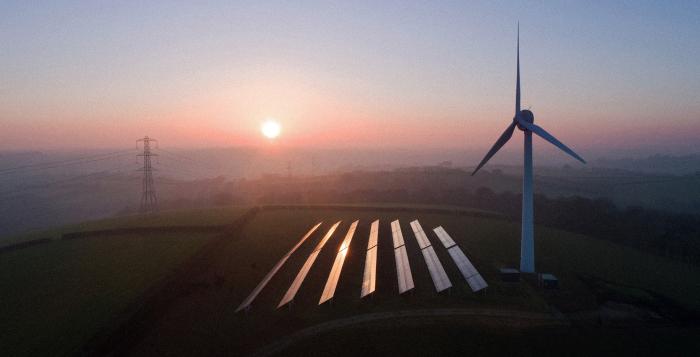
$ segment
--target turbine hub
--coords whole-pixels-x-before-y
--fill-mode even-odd
[[[526,109],[527,110],[521,110],[518,114],[518,118],[526,122],[530,123],[534,123],[534,115],[531,111]],[[518,123],[518,128],[523,131],[528,130],[519,124]]]

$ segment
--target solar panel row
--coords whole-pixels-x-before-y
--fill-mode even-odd
[[[317,245],[314,249],[314,251],[316,251],[322,249],[323,247],[330,238],[339,224],[342,222],[340,221],[339,221],[331,227],[331,228],[328,232]]]
[[[370,230],[370,234],[367,248],[368,250],[375,246],[377,246],[378,240],[378,234],[379,220],[374,220],[376,221],[372,222]]]
[[[428,268],[430,274],[437,292],[440,292],[452,286],[452,285],[445,271],[420,224],[417,219],[410,223],[417,241],[420,247]]]
[[[333,298],[346,256],[349,250],[349,246],[350,244],[359,221],[354,221],[351,225],[342,243],[341,244],[328,278],[319,302],[319,305]]]
[[[476,292],[486,288],[488,285],[480,274],[477,274],[467,279],[468,284],[469,284],[472,291]]]
[[[414,284],[410,267],[405,246],[402,246],[394,250],[396,264],[398,284],[399,290],[399,295],[414,288]]]
[[[417,220],[415,220],[410,223],[417,241],[421,250],[426,248],[431,245],[431,244],[422,228],[420,224]]]
[[[341,222],[339,221],[333,225],[315,248],[313,252],[311,253],[295,278],[290,287],[287,291],[278,305],[278,308],[285,305],[294,299],[294,298],[311,267],[315,261],[321,249],[332,235]]]
[[[365,265],[361,293],[361,298],[362,298],[374,292],[376,287],[376,264],[377,254],[378,234],[379,220],[375,220],[371,225],[370,234],[368,242],[368,249],[366,255]]]
[[[444,247],[448,249],[456,244],[454,241],[441,226],[437,226],[439,227],[433,229],[434,233],[435,232],[439,239],[442,243]]]
[[[399,247],[404,245],[404,242],[401,229],[400,224],[398,220],[394,220],[396,221],[391,222],[392,234],[393,245],[395,249]]]
[[[421,251],[423,255],[427,265],[436,290],[438,292],[440,292],[451,287],[452,285],[449,279],[432,246],[429,246]]]
[[[292,301],[299,289],[302,283],[316,259],[320,251],[316,250],[317,251],[312,252],[305,262],[292,283],[290,287],[278,305],[278,308]]]
[[[247,298],[240,304],[236,310],[238,312],[249,307],[257,296],[261,291],[284,264],[287,260],[316,230],[322,223],[322,221],[310,229],[307,234],[303,236],[299,242],[284,256],[280,259],[274,267],[268,273],[263,279],[255,288]]]
[[[487,287],[488,285],[461,249],[456,244],[445,230],[441,226],[434,228],[434,232],[438,235],[443,245],[447,248],[448,252],[456,264],[458,268],[470,287],[475,292],[481,290]]]
[[[363,276],[363,280],[361,294],[361,298],[362,298],[374,292],[376,287],[376,272],[377,250],[377,246],[375,246],[368,250],[366,256],[366,262]]]
[[[414,284],[405,246],[399,221],[397,220],[391,222],[392,232],[392,238],[393,242],[399,292],[401,294],[414,288]]]

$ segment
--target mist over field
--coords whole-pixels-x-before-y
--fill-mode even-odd
[[[425,170],[437,170],[434,177],[448,176],[457,171],[461,177],[442,188],[474,190],[484,187],[500,192],[520,192],[522,169],[517,163],[522,160],[517,153],[505,151],[487,171],[496,175],[468,176],[481,153],[461,150],[416,149],[412,148],[387,150],[373,149],[295,149],[245,148],[177,149],[156,149],[158,156],[154,158],[155,186],[162,209],[176,209],[190,206],[203,207],[231,204],[254,204],[263,202],[288,203],[304,202],[302,198],[280,194],[275,198],[263,189],[273,182],[286,182],[290,191],[315,191],[318,187],[306,187],[308,181],[326,182],[338,195],[326,195],[329,202],[349,199],[344,194],[360,189],[380,189],[374,180],[363,179],[362,175],[344,176],[352,172],[384,173],[389,177],[403,175],[423,176]],[[0,233],[3,237],[58,225],[137,212],[141,192],[141,176],[137,152],[133,150],[91,150],[24,152],[0,152],[0,181],[2,188],[0,207]],[[654,155],[631,158],[597,158],[585,166],[568,162],[562,155],[538,155],[535,162],[538,167],[535,190],[551,198],[575,196],[609,199],[620,207],[636,206],[673,212],[700,213],[700,195],[697,175],[700,170],[700,155]],[[421,190],[420,184],[405,182],[385,189]],[[407,197],[376,197],[376,201],[390,200],[411,202]],[[438,181],[431,181],[427,185],[438,185]],[[467,207],[474,202],[463,202]]]

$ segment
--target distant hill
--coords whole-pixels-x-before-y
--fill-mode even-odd
[[[603,158],[595,161],[594,165],[600,167],[615,169],[619,169],[647,173],[682,175],[700,173],[700,155],[696,154],[682,156],[660,155],[654,155],[642,158],[607,159]]]
[[[389,150],[383,153],[369,150],[359,150],[352,155],[346,155],[347,150],[264,152],[250,148],[211,149],[162,151],[154,162],[157,195],[162,209],[180,209],[234,204],[336,202],[390,202],[444,204],[477,207],[474,201],[457,199],[456,192],[471,193],[483,187],[499,192],[521,192],[521,165],[490,165],[473,178],[462,152],[454,150],[441,153],[437,150],[428,151],[416,156],[411,151]],[[0,152],[0,241],[7,236],[60,225],[137,212],[141,191],[141,180],[135,150],[112,154],[103,150],[84,152]],[[684,157],[655,156],[645,159],[603,160],[587,165],[537,166],[534,191],[552,198],[575,196],[609,199],[621,208],[641,207],[679,213],[700,214],[700,177],[692,169],[698,165],[698,155]],[[76,158],[87,154],[89,159],[75,162]]]

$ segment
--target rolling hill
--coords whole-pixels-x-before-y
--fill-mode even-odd
[[[36,244],[0,251],[0,287],[1,311],[0,345],[7,355],[68,354],[189,355],[272,354],[299,355],[344,355],[392,353],[415,355],[468,353],[497,354],[520,351],[529,354],[560,354],[573,349],[583,355],[613,353],[640,354],[656,351],[679,352],[698,347],[698,314],[700,310],[700,269],[601,240],[543,227],[536,227],[537,270],[556,274],[560,281],[560,290],[541,289],[531,276],[513,284],[499,281],[498,268],[517,265],[519,257],[519,224],[492,213],[438,206],[326,205],[322,206],[272,206],[169,212],[151,216],[104,220],[14,239],[18,242],[48,237]],[[447,253],[429,229],[442,225],[468,256],[490,286],[482,293],[472,293]],[[437,295],[424,261],[408,223],[419,218],[454,287]],[[416,289],[409,293],[398,295],[390,225],[391,220],[400,219]],[[337,250],[351,222],[360,220],[345,261],[334,300],[318,307],[318,301]],[[359,298],[370,222],[380,219],[379,231],[376,292],[363,300]],[[337,221],[342,223],[319,254],[291,307],[275,308],[306,259],[328,228]],[[244,314],[234,311],[272,267],[317,222],[324,223],[288,260]]]

